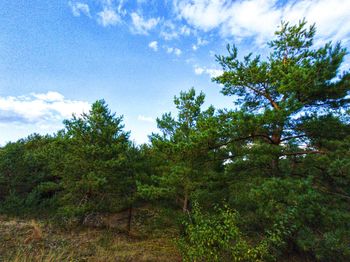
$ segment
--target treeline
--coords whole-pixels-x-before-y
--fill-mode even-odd
[[[202,108],[206,96],[191,89],[174,98],[177,114],[166,113],[156,120],[160,132],[149,135],[150,143],[137,146],[131,142],[120,117],[110,112],[104,100],[96,101],[89,112],[64,121],[65,128],[52,136],[33,135],[13,143],[9,143],[0,149],[0,209],[2,213],[16,215],[45,215],[68,219],[75,218],[82,222],[88,215],[95,213],[116,213],[129,209],[131,217],[132,208],[147,204],[172,209],[183,222],[179,228],[180,234],[179,247],[186,261],[277,261],[293,256],[299,261],[350,261],[350,114],[349,107],[350,73],[339,71],[347,51],[338,43],[328,43],[316,49],[313,44],[315,26],[307,27],[303,21],[296,25],[282,24],[274,39],[269,44],[271,52],[266,59],[250,54],[239,60],[235,46],[228,46],[228,55],[216,57],[225,72],[212,80],[219,84],[223,95],[232,96],[236,106],[232,109]]]

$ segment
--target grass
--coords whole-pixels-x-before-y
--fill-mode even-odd
[[[109,229],[78,227],[68,229],[64,229],[45,220],[39,221],[0,217],[0,261],[10,261],[23,262],[40,261],[44,262],[55,261],[140,261],[181,261],[179,254],[173,241],[174,234],[170,232],[161,235],[156,233],[152,234],[139,225],[135,226],[130,236],[113,229]]]

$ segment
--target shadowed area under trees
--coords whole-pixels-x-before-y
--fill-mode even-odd
[[[129,140],[129,133],[124,131],[123,118],[112,113],[104,100],[95,101],[89,112],[64,121],[65,128],[50,136],[33,135],[15,142],[8,143],[0,149],[0,211],[6,221],[12,217],[43,220],[69,232],[90,229],[112,232],[111,239],[123,236],[133,240],[141,238],[145,246],[148,239],[174,239],[178,252],[169,247],[165,252],[172,252],[168,259],[191,261],[350,261],[350,110],[349,106],[350,73],[339,71],[347,51],[337,42],[315,47],[313,42],[317,28],[302,21],[298,24],[282,23],[269,45],[271,52],[265,58],[250,53],[240,60],[235,45],[227,45],[228,54],[215,56],[224,73],[214,79],[224,96],[231,96],[236,105],[235,109],[227,108],[216,109],[212,106],[203,109],[205,94],[193,88],[174,97],[177,114],[166,113],[157,119],[158,133],[151,134],[149,144],[135,145]],[[157,258],[127,257],[133,261],[166,261],[164,254]],[[78,255],[62,252],[60,260],[78,259]],[[110,251],[103,259],[112,258],[114,251]],[[3,245],[10,257],[10,246]]]

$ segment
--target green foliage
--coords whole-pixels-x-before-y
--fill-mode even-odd
[[[25,206],[24,205],[24,200],[17,195],[17,194],[12,191],[10,191],[1,202],[0,211],[2,213],[13,215],[20,215],[24,213]]]
[[[241,227],[243,231],[249,233],[250,239],[256,239],[263,235],[269,238],[273,254],[280,258],[298,253],[301,257],[322,261],[334,261],[335,257],[330,256],[336,252],[338,261],[346,261],[349,256],[349,245],[339,243],[349,243],[349,193],[348,189],[349,175],[348,163],[349,155],[348,139],[350,129],[348,117],[345,113],[349,105],[349,71],[339,75],[339,68],[347,51],[337,42],[334,46],[330,43],[313,50],[314,26],[306,28],[306,22],[302,21],[297,25],[282,24],[276,35],[276,39],[270,42],[271,52],[265,61],[260,56],[246,55],[242,61],[238,59],[236,47],[228,46],[229,56],[216,56],[224,70],[223,74],[213,80],[223,85],[222,94],[238,97],[235,102],[240,106],[236,111],[223,110],[221,117],[227,119],[226,149],[232,157],[226,167],[226,173],[230,180],[229,205],[239,211],[242,218]],[[324,243],[335,243],[330,247]]]
[[[205,97],[202,92],[197,96],[195,91],[192,87],[188,92],[181,92],[179,97],[174,97],[174,103],[178,111],[176,119],[169,113],[164,114],[161,119],[157,119],[158,128],[161,130],[162,134],[154,134],[150,137],[152,144],[152,148],[147,149],[148,157],[155,165],[150,178],[148,181],[140,181],[138,189],[140,194],[149,199],[168,199],[182,206],[183,211],[190,209],[191,200],[196,192],[206,185],[208,186],[218,180],[217,173],[223,169],[222,161],[220,159],[220,152],[210,152],[210,146],[217,138],[217,121],[214,108],[210,107],[204,111],[201,110]]]
[[[279,168],[281,157],[292,157],[297,155],[323,152],[322,148],[313,143],[318,133],[323,136],[325,132],[310,133],[312,126],[305,124],[310,120],[318,122],[317,126],[327,126],[327,130],[333,130],[326,136],[333,136],[338,124],[324,116],[326,112],[337,121],[340,117],[342,109],[346,110],[349,105],[349,99],[347,95],[350,89],[349,81],[350,77],[349,71],[339,76],[339,68],[347,51],[338,43],[333,46],[330,42],[317,49],[313,49],[313,38],[315,34],[315,27],[306,28],[306,22],[302,21],[297,25],[291,26],[287,23],[282,23],[279,31],[276,32],[276,38],[269,45],[272,51],[265,61],[259,55],[254,57],[250,54],[244,57],[243,61],[238,60],[236,46],[228,46],[229,56],[217,56],[218,62],[222,65],[224,73],[213,80],[223,85],[222,94],[237,97],[235,101],[239,106],[239,110],[224,112],[231,123],[229,127],[229,139],[233,142],[239,141],[244,145],[249,144],[249,148],[233,148],[232,153],[243,159],[256,159],[251,165],[267,175],[281,175]]]
[[[15,143],[9,143],[1,149],[0,154],[0,203],[2,200],[2,212],[19,214],[30,213],[48,213],[57,204],[55,201],[57,192],[60,190],[57,177],[55,176],[51,166],[55,160],[50,153],[57,148],[53,150],[54,138],[47,136],[43,137],[35,134],[25,139],[21,139]],[[42,191],[40,187],[46,184],[51,184],[51,190]]]
[[[324,257],[325,254],[331,250],[336,250],[338,262],[344,259],[349,255],[349,248],[340,245],[330,246],[323,245],[331,234],[334,237],[340,237],[336,240],[343,243],[349,243],[349,220],[350,213],[344,212],[344,206],[340,203],[334,202],[334,199],[320,192],[313,184],[311,178],[304,179],[288,178],[273,178],[265,180],[261,185],[255,186],[249,193],[249,199],[254,205],[255,218],[251,221],[249,226],[255,229],[259,227],[264,230],[268,229],[274,231],[278,229],[281,233],[278,240],[279,243],[286,243],[278,246],[279,252],[290,253],[297,249],[306,255],[312,254],[319,259],[330,261],[334,259],[330,256]],[[323,246],[323,255],[316,247]],[[334,229],[337,233],[334,236]]]
[[[134,183],[133,172],[129,164],[128,152],[131,150],[131,145],[127,138],[129,134],[123,131],[122,117],[116,117],[112,114],[103,99],[94,103],[89,113],[85,113],[80,117],[73,116],[73,119],[64,121],[66,128],[65,134],[66,144],[63,165],[60,174],[63,191],[61,194],[62,211],[67,214],[82,216],[91,212],[114,212],[127,207],[132,198]]]
[[[262,241],[257,245],[250,244],[243,235],[238,226],[238,221],[239,217],[237,213],[227,208],[225,209],[216,209],[216,214],[204,214],[196,205],[188,222],[185,222],[186,229],[184,235],[179,241],[179,246],[185,261],[265,261],[273,259],[273,255],[269,255],[268,245],[266,241]]]

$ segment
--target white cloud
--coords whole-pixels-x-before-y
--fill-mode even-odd
[[[210,42],[207,40],[203,39],[199,37],[198,39],[197,37],[197,45],[199,46],[203,46],[208,44]]]
[[[223,74],[223,71],[219,69],[206,69],[205,73],[206,72],[210,77],[215,77],[219,76]]]
[[[254,0],[250,1],[235,2],[232,6],[230,10],[235,12],[235,15],[229,15],[227,19],[221,28],[222,34],[225,36],[233,35],[239,38],[248,37],[255,37],[256,41],[260,44],[265,42],[273,36],[273,32],[275,31],[277,26],[282,18],[282,10],[275,7],[277,0]]]
[[[285,7],[283,16],[285,20],[295,22],[304,16],[310,23],[316,23],[317,31],[317,40],[322,42],[331,40],[342,40],[349,37],[350,31],[350,1],[338,0],[326,1],[328,0],[316,0],[308,1],[304,0],[302,1],[298,1],[289,4]]]
[[[165,45],[164,49],[165,48],[167,53],[172,54],[176,54],[174,55],[179,56],[183,53],[182,52],[179,48],[173,47],[166,47]]]
[[[273,35],[281,20],[289,21],[294,24],[305,17],[309,23],[316,23],[318,31],[317,37],[319,41],[338,40],[348,38],[350,31],[350,1],[338,0],[312,0],[290,1],[283,4],[277,0],[246,0],[240,1],[180,0],[174,0],[174,7],[178,17],[185,20],[188,24],[197,29],[206,32],[215,29],[219,30],[222,37],[233,36],[237,38],[254,37],[257,43],[262,43],[268,41]]]
[[[179,0],[174,2],[175,9],[180,17],[187,21],[189,24],[198,29],[206,32],[217,28],[223,37],[227,36],[244,37],[256,36],[259,41],[263,38],[271,36],[281,18],[281,10],[274,7],[278,0],[256,0],[234,1],[223,1],[195,0],[191,1],[183,0]],[[198,48],[198,43],[194,48],[194,49]]]
[[[119,2],[119,6],[118,4],[117,10],[119,14],[126,15],[127,13],[126,9],[122,6],[124,6],[124,2],[127,0],[120,0]]]
[[[167,54],[168,53],[172,53],[174,49],[173,47],[166,47]]]
[[[174,23],[168,20],[162,24],[161,32],[160,30],[160,35],[163,39],[168,41],[171,40],[175,39],[179,37],[179,34]]]
[[[175,31],[169,32],[165,31],[161,31],[160,35],[162,35],[160,36],[166,40],[170,40],[175,39],[179,37],[178,33]]]
[[[139,115],[138,118],[139,121],[149,122],[150,123],[154,123],[156,122],[155,119],[151,118],[153,117],[148,117],[141,115]]]
[[[200,75],[204,73],[205,71],[205,69],[201,67],[195,67],[194,70],[196,75]]]
[[[192,31],[191,28],[187,27],[189,26],[183,25],[180,29],[179,31],[181,35],[189,36],[190,35]]]
[[[132,25],[133,23],[132,31],[135,33],[139,34],[143,34],[147,35],[149,31],[155,27],[156,27],[159,22],[160,19],[159,18],[155,18],[145,19],[141,16],[135,12],[133,12],[132,14],[131,12]]]
[[[179,48],[175,48],[174,50],[174,54],[178,56],[180,56],[182,52]]]
[[[273,0],[173,0],[171,14],[175,13],[176,18],[171,20],[170,16],[163,18],[151,18],[147,19],[140,15],[141,6],[135,11],[126,10],[126,0],[95,0],[101,7],[98,13],[93,13],[92,6],[87,4],[87,0],[70,0],[68,3],[74,16],[84,15],[96,18],[98,23],[104,26],[115,25],[121,22],[122,18],[129,12],[131,18],[129,23],[133,33],[146,34],[158,26],[160,37],[166,40],[173,40],[183,36],[200,36],[201,33],[216,30],[224,41],[228,38],[234,37],[234,42],[248,38],[253,38],[256,44],[262,44],[271,39],[281,20],[289,21],[294,24],[304,17],[311,23],[316,23],[318,32],[316,36],[316,44],[320,44],[330,40],[350,41],[350,0],[291,0],[287,1]],[[197,39],[197,43],[193,43],[192,49],[196,50],[204,44]],[[138,5],[148,2],[144,0],[138,0]]]
[[[158,42],[157,41],[153,41],[151,42],[150,42],[148,46],[155,51],[158,51]]]
[[[202,37],[198,37],[197,40],[196,44],[194,44],[193,43],[192,48],[195,52],[200,46],[204,46],[208,44],[210,42],[206,40],[201,38]]]
[[[115,10],[110,7],[105,7],[103,10],[98,13],[97,12],[98,17],[97,22],[98,20],[98,23],[105,27],[118,24],[121,20],[120,16],[117,14]]]
[[[51,91],[46,92],[48,93],[32,93],[31,95],[36,98],[40,100],[41,100],[49,102],[63,101],[64,100],[64,96],[61,94],[57,92]]]
[[[188,23],[196,28],[206,31],[210,30],[220,25],[226,18],[226,13],[225,9],[228,5],[223,1],[198,0],[186,1],[188,0],[175,0],[174,3],[175,10],[178,14],[179,17],[185,19]]]
[[[223,71],[219,69],[210,68],[195,66],[194,69],[195,74],[198,75],[206,74],[210,76],[211,78],[219,76],[223,74]]]
[[[80,114],[89,110],[90,106],[88,102],[65,99],[63,95],[57,92],[50,91],[46,93],[33,93],[29,95],[13,97],[15,96],[0,97],[0,122],[11,123],[37,123],[45,125],[53,121],[57,121],[61,122],[63,119],[71,117],[72,113]]]
[[[78,17],[79,16],[82,14],[87,15],[85,16],[91,17],[90,13],[90,9],[88,5],[89,4],[78,2],[74,2],[69,1],[68,3],[74,16]]]

